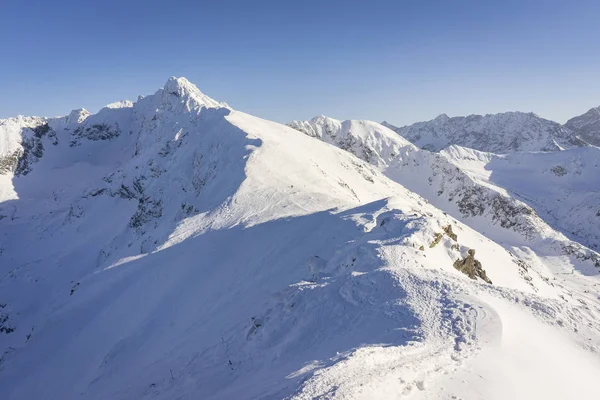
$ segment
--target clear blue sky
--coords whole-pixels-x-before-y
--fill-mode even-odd
[[[600,104],[600,5],[598,1],[521,0],[442,1],[314,1],[310,0],[252,1],[142,1],[0,0],[0,118],[16,115],[63,115],[80,106],[94,112],[108,103],[155,92],[170,76],[185,76],[208,95],[243,111],[282,122],[323,114],[342,119],[368,119],[403,124],[432,118],[441,113],[452,115],[501,112],[511,110],[530,111],[560,121]]]

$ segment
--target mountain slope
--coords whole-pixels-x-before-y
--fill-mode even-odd
[[[368,121],[336,121],[322,116],[303,123],[295,121],[289,125],[335,145],[340,146],[370,162],[390,178],[423,197],[434,205],[474,228],[485,231],[488,236],[499,242],[514,245],[535,240],[556,241],[558,247],[579,247],[578,243],[571,243],[561,232],[571,235],[575,229],[583,233],[574,237],[597,249],[599,242],[594,228],[574,228],[582,222],[573,218],[568,222],[566,216],[573,213],[573,208],[563,207],[556,196],[546,202],[547,207],[554,209],[554,213],[564,213],[565,217],[561,219],[562,223],[552,223],[560,232],[556,232],[537,213],[537,203],[533,203],[533,208],[527,203],[531,197],[542,196],[544,192],[540,191],[534,195],[535,190],[529,192],[529,196],[517,196],[507,193],[504,187],[495,185],[471,175],[468,169],[463,170],[462,165],[452,159],[451,154],[464,154],[467,160],[471,158],[467,153],[471,150],[453,146],[439,154],[420,150],[384,126]],[[596,214],[596,189],[593,184],[585,185],[594,174],[596,148],[582,148],[567,152],[562,156],[542,155],[530,157],[546,158],[561,157],[566,160],[573,153],[588,155],[586,163],[582,160],[572,160],[573,173],[578,176],[585,173],[574,185],[581,191],[580,201],[574,208],[585,206],[589,212],[581,214],[584,219]],[[472,152],[483,157],[503,159],[521,157],[517,155],[507,157],[473,151]],[[519,172],[520,176],[528,176],[529,164],[524,162]],[[533,179],[543,183],[545,178],[537,176]],[[538,208],[547,217],[546,208]],[[463,153],[457,150],[452,153],[451,149],[464,149]],[[345,148],[344,143],[353,143]],[[351,125],[355,128],[343,130]],[[589,256],[596,258],[593,251]],[[571,189],[565,188],[565,195]],[[321,132],[317,136],[312,132]],[[509,181],[508,175],[504,180]]]
[[[573,118],[566,122],[564,126],[577,134],[581,138],[592,145],[600,147],[600,107],[595,107],[581,115]]]
[[[600,394],[593,378],[600,372],[595,354],[600,348],[600,305],[593,289],[599,280],[590,260],[520,249],[532,264],[525,264],[513,253],[436,208],[354,155],[290,128],[245,114],[209,98],[184,78],[172,78],[153,95],[109,106],[93,116],[78,110],[66,118],[9,120],[0,152],[17,155],[2,174],[0,277],[0,397],[4,399],[59,398],[111,399],[352,398],[424,397],[438,399],[451,397],[474,398],[473,392],[499,383],[495,372],[479,357],[499,352],[504,358],[494,358],[508,387],[536,392],[548,390],[549,382],[522,382],[522,371],[510,369],[519,363],[520,346],[503,332],[516,333],[507,327],[524,326],[532,337],[543,337],[554,351],[541,357],[536,367],[542,374],[559,373],[552,383],[556,399],[583,393],[593,399]],[[348,133],[360,131],[359,139],[384,141],[380,147],[374,146],[370,162],[396,160],[407,147],[423,155],[390,131],[378,132],[375,125],[350,123]],[[468,387],[439,384],[445,379],[473,373],[481,379]],[[25,157],[25,143],[32,135],[36,144],[26,172],[17,168]],[[586,367],[578,374],[568,374],[575,364]],[[507,398],[500,389],[488,398]],[[41,135],[35,132],[40,123],[48,126]],[[571,354],[569,359],[551,356],[560,352]],[[362,153],[358,141],[351,148]]]
[[[403,141],[391,130],[383,128],[380,124],[371,121],[357,120],[340,121],[324,116],[318,116],[309,121],[292,121],[287,125],[308,135],[345,150],[378,167],[382,167],[386,165],[387,160],[394,158],[398,153],[399,149],[408,145],[409,141]]]
[[[554,151],[569,148],[586,146],[587,144],[576,136],[569,130],[554,122],[542,118],[532,113],[512,112],[498,114],[478,115],[472,115],[465,117],[449,117],[443,114],[432,120],[398,128],[385,122],[383,124],[419,147],[431,151],[439,151],[451,145],[457,145],[481,151],[496,153],[500,154],[525,151]]]
[[[516,153],[502,156],[480,152],[455,146],[451,146],[442,152],[443,156],[467,173],[474,180],[500,191],[507,190],[511,196],[521,199],[535,209],[542,218],[570,237],[596,250],[600,248],[600,182],[597,178],[600,173],[600,150],[594,147],[581,148],[549,153]]]

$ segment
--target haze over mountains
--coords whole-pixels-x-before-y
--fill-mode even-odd
[[[419,147],[432,151],[439,151],[451,145],[458,145],[476,150],[497,153],[506,153],[524,151],[554,151],[600,143],[600,108],[594,108],[583,115],[573,118],[563,125],[540,117],[533,113],[509,112],[497,114],[477,115],[471,115],[464,117],[449,117],[443,114],[430,121],[417,123],[402,127],[396,127],[384,121],[383,125],[393,130]]]
[[[284,125],[254,117],[208,97],[185,78],[171,78],[155,94],[112,104],[92,115],[81,108],[62,118],[18,117],[0,121],[0,399],[62,398],[110,399],[312,399],[316,398],[523,399],[600,398],[596,378],[600,372],[600,227],[600,150],[597,145],[599,119],[593,110],[562,125],[529,114],[517,113],[437,119],[401,128],[369,121],[340,121],[323,116]]]

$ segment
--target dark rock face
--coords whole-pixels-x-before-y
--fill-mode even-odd
[[[80,145],[83,139],[94,141],[107,140],[112,140],[120,135],[120,131],[118,126],[110,126],[106,124],[93,124],[90,126],[85,127],[83,126],[79,127],[73,132],[72,136],[72,140],[69,145],[73,147]]]
[[[5,303],[0,303],[0,333],[4,333],[8,334],[14,332],[15,329],[10,320],[10,316],[7,310],[6,309],[8,305]]]
[[[564,167],[560,166],[556,166],[552,168],[551,167],[551,172],[555,174],[557,176],[563,176],[567,174],[568,172]]]
[[[23,149],[17,149],[12,153],[0,158],[0,175],[15,172],[18,165],[19,165],[19,161],[23,154]]]
[[[0,159],[0,174],[4,173],[13,172],[16,176],[27,175],[32,169],[32,165],[37,162],[43,157],[44,151],[44,138],[47,137],[53,145],[58,144],[58,140],[54,131],[49,126],[47,122],[39,125],[23,129],[23,137],[21,145],[22,147],[3,159]]]
[[[572,242],[571,243],[562,245],[562,249],[564,253],[582,261],[586,261],[590,260],[596,268],[600,268],[600,255],[594,251],[587,248],[578,243]]]
[[[475,249],[468,249],[468,255],[464,259],[455,261],[454,266],[457,270],[461,271],[472,279],[476,280],[478,277],[490,284],[492,284],[492,282],[488,277],[480,262],[475,259]]]

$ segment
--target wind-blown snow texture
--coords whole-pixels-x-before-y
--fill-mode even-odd
[[[184,78],[171,78],[160,91],[134,102],[117,102],[92,115],[82,109],[55,119],[17,117],[0,123],[0,398],[170,399],[459,398],[597,398],[600,394],[594,379],[600,371],[598,274],[593,251],[546,224],[533,208],[494,186],[494,180],[476,179],[456,166],[457,159],[420,150],[384,126],[366,121],[336,121],[322,117],[292,126],[304,132],[245,114],[207,97]]]

